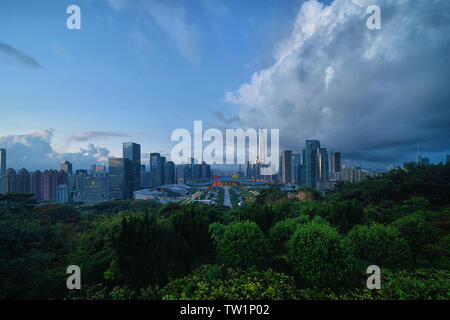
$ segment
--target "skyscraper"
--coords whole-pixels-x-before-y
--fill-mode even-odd
[[[56,189],[56,203],[60,204],[64,204],[68,202],[69,200],[69,190],[68,185],[64,184],[60,184],[62,185],[58,185]]]
[[[285,184],[291,184],[292,182],[292,151],[288,150],[282,152],[282,182]]]
[[[299,185],[299,179],[298,181],[299,173],[298,175],[299,166],[301,163],[301,158],[302,158],[301,154],[293,154],[292,159],[292,160],[293,180],[292,178],[294,185]]]
[[[450,155],[446,155],[446,163],[450,163]]]
[[[150,165],[151,183],[151,187],[154,188],[163,184],[163,172],[164,168],[162,164],[162,161],[160,153],[151,153],[150,156]]]
[[[258,152],[258,156],[260,163],[265,163],[266,140],[266,136],[263,134],[261,129],[259,132],[259,137]]]
[[[328,153],[326,148],[320,148],[319,151],[319,162],[318,160],[319,168],[319,180],[323,182],[329,180],[329,170],[328,157]]]
[[[165,166],[164,171],[164,184],[174,184],[175,182],[175,166],[174,162],[170,161],[168,161]]]
[[[334,173],[341,172],[342,168],[341,159],[341,152],[331,152],[330,155],[331,169],[330,171]]]
[[[109,158],[109,187],[110,189],[109,194],[111,200],[116,200],[127,199],[132,196],[133,180],[132,182],[132,168],[130,160],[127,158]]]
[[[72,173],[72,163],[70,163],[70,162],[66,160],[61,162],[61,170],[63,170],[67,174],[71,175]]]
[[[6,172],[6,149],[0,149],[0,176],[3,176]]]
[[[319,173],[318,167],[319,167],[318,163],[320,144],[319,140],[306,140],[305,144],[306,172],[306,184],[308,187],[315,188]]]
[[[140,172],[141,158],[141,150],[140,145],[132,142],[123,143],[123,158],[126,158],[130,160],[130,164],[132,168],[131,179],[133,183],[133,190],[138,190],[141,185],[141,176]]]

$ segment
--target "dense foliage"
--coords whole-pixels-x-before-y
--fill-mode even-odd
[[[92,206],[44,204],[37,204],[28,193],[0,195],[0,299],[290,299],[449,299],[450,277],[450,164],[412,167],[389,171],[356,184],[341,183],[333,192],[322,195],[311,189],[303,188],[294,192],[273,187],[255,192],[244,188],[231,188],[233,209],[222,206],[224,191],[219,187],[217,205],[192,204],[184,205],[173,203],[162,205],[152,201],[113,201]],[[66,286],[68,265],[79,265],[82,273],[82,290],[68,290]],[[374,264],[381,268],[381,290],[368,290],[366,268]],[[239,191],[246,202],[239,206]]]

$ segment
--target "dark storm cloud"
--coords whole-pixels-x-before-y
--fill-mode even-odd
[[[335,0],[329,7],[313,0],[304,2],[290,36],[280,42],[275,53],[275,61],[272,66],[253,75],[251,81],[242,85],[236,92],[227,92],[226,101],[239,105],[241,109],[239,116],[242,122],[253,127],[280,128],[281,146],[299,151],[306,139],[319,139],[323,145],[332,149],[342,148],[346,157],[359,161],[391,163],[408,159],[418,146],[425,152],[442,153],[449,151],[450,121],[450,92],[448,88],[450,77],[450,36],[450,2],[446,0],[411,0],[407,1],[379,0],[366,3],[362,0]],[[374,4],[380,5],[382,17],[382,30],[369,30],[366,26],[366,7],[357,4]]]
[[[18,62],[26,66],[34,68],[42,68],[41,64],[35,60],[35,59],[21,51],[17,49],[6,43],[0,43],[0,53],[8,58],[10,58],[17,62]]]

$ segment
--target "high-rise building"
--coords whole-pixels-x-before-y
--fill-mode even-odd
[[[291,184],[292,182],[292,151],[288,150],[282,152],[282,158],[281,162],[282,164],[282,173],[281,171],[282,179],[282,183],[287,184]]]
[[[423,157],[422,159],[421,157],[420,164],[423,165],[429,165],[430,163],[430,159],[427,157]]]
[[[319,151],[319,162],[318,160],[319,168],[319,180],[323,182],[329,180],[329,170],[328,157],[328,153],[326,148],[320,148]]]
[[[450,155],[446,155],[446,163],[450,163]]]
[[[6,172],[6,149],[4,149],[0,148],[0,176],[3,176]]]
[[[331,165],[330,172],[335,173],[341,172],[342,167],[341,160],[341,152],[331,152],[330,155],[330,161]]]
[[[130,160],[127,158],[109,158],[109,195],[111,200],[118,200],[131,198],[133,189],[132,172],[132,168]]]
[[[24,168],[23,168],[18,172],[17,177],[17,192],[24,193],[30,193],[31,191],[31,176],[29,172]]]
[[[204,182],[209,181],[211,177],[211,170],[210,165],[204,162],[202,162],[201,167],[201,181]]]
[[[56,188],[58,184],[58,171],[54,170],[47,170],[43,173],[42,180],[42,192],[43,200],[48,201],[55,201],[56,199]]]
[[[8,169],[7,169],[3,177],[2,182],[2,192],[3,194],[10,193],[18,192],[17,174],[15,170],[11,168],[10,168]]]
[[[43,182],[42,177],[42,173],[38,170],[34,172],[31,177],[31,191],[34,195],[34,199],[39,200],[43,200],[42,185]]]
[[[66,160],[61,162],[61,170],[62,170],[67,173],[65,174],[71,175],[72,173],[72,163],[70,163],[70,162]]]
[[[165,166],[164,171],[164,184],[174,184],[175,182],[175,166],[174,162],[170,161],[168,161]]]
[[[154,188],[163,184],[164,168],[161,157],[160,153],[151,153],[150,156],[150,163],[151,183],[151,187]]]
[[[97,165],[95,164],[90,166],[89,173],[90,176],[105,175],[106,173],[106,167],[103,165]]]
[[[297,171],[298,177],[298,184],[302,186],[306,186],[306,164],[299,164],[298,167]]]
[[[306,185],[309,187],[314,188],[316,187],[316,183],[318,179],[319,173],[319,163],[318,165],[319,156],[320,142],[317,140],[306,140],[305,144],[306,172]]]
[[[83,204],[92,205],[102,202],[109,201],[110,198],[109,193],[109,176],[105,175],[88,176],[81,174],[80,178],[84,175],[80,191],[77,195],[77,200]]]
[[[259,161],[264,164],[265,162],[266,137],[263,133],[262,135],[260,130],[259,135],[258,154]]]
[[[145,173],[146,173],[145,169],[145,165],[142,165],[141,163],[140,168],[140,182],[142,183],[140,183],[142,187],[147,185],[145,181],[146,177],[145,179]]]
[[[299,165],[300,165],[302,160],[300,159],[302,158],[301,154],[293,154],[292,159],[293,178],[292,180],[294,185],[299,185],[299,181],[298,179],[299,175],[298,171],[299,169]]]
[[[138,144],[132,142],[123,143],[123,158],[128,158],[130,162],[132,169],[132,175],[131,179],[133,183],[133,190],[138,190],[141,185],[141,175],[140,171],[141,159],[141,146]]]
[[[60,204],[64,204],[68,202],[69,200],[69,189],[68,185],[64,184],[63,184],[56,186],[56,203]]]

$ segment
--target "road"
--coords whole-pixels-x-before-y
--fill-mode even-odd
[[[230,187],[226,186],[224,188],[225,193],[224,191],[224,201],[223,205],[226,206],[230,206],[228,207],[232,208],[231,200],[230,199],[230,195],[229,191]]]

